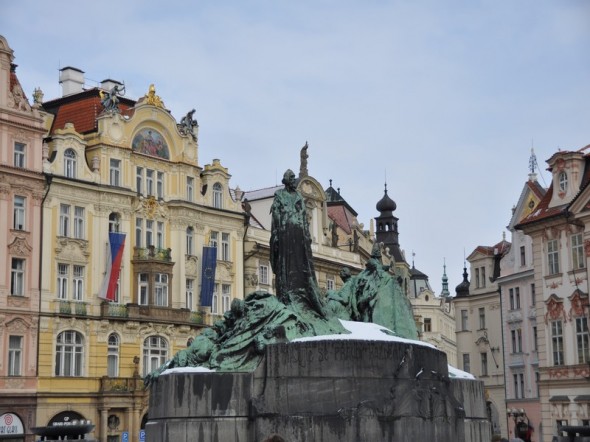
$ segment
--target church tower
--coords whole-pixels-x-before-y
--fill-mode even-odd
[[[376,241],[379,243],[383,243],[385,247],[389,249],[389,252],[394,259],[396,263],[406,263],[405,259],[399,245],[398,218],[393,215],[393,212],[397,207],[395,202],[388,196],[387,189],[387,184],[385,184],[384,195],[380,201],[376,205],[376,209],[380,212],[379,216],[375,218],[376,224]]]

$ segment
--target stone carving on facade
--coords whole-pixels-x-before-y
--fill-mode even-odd
[[[573,373],[574,377],[578,377],[586,379],[589,379],[590,375],[590,365],[586,365],[586,366],[577,367],[573,367]]]
[[[198,259],[196,256],[192,255],[186,255],[185,270],[187,275],[193,276],[197,276],[198,274]]]
[[[114,84],[112,88],[108,91],[99,90],[100,100],[105,112],[112,113],[119,113],[120,111],[118,104],[120,100],[119,101],[119,96],[123,96],[125,93],[125,85]]]
[[[56,256],[60,261],[77,262],[87,262],[90,255],[88,248],[88,241],[80,239],[65,237],[59,237],[56,242],[56,246],[55,250]]]
[[[33,92],[32,96],[33,96],[34,103],[34,107],[39,107],[42,105],[43,101],[44,94],[40,87],[36,87]]]
[[[6,389],[23,389],[25,386],[25,381],[23,378],[15,377],[10,377],[5,380],[5,384],[4,384]]]
[[[545,301],[547,311],[545,315],[545,324],[549,324],[549,321],[564,319],[562,320],[567,323],[567,319],[562,299],[558,297],[554,294],[552,294],[547,301]]]
[[[163,202],[159,201],[153,196],[150,196],[146,198],[140,197],[135,207],[135,212],[140,214],[149,219],[164,219],[168,218],[168,211],[166,207]]]
[[[30,308],[30,298],[27,296],[8,296],[7,299],[7,306],[10,308],[20,308],[18,309],[26,308]]]
[[[554,227],[550,227],[543,230],[543,235],[542,235],[544,240],[558,239],[560,234],[560,230],[558,228]]]
[[[8,247],[9,254],[13,256],[27,257],[31,255],[32,248],[27,242],[25,238],[17,236],[13,241]]]
[[[258,285],[258,275],[255,273],[249,273],[245,275],[244,279],[247,287],[254,287]]]
[[[6,329],[11,332],[14,332],[23,334],[27,331],[29,327],[28,325],[23,319],[19,318],[16,318],[6,323]]]
[[[17,82],[13,87],[8,93],[8,98],[7,107],[15,109],[21,111],[31,111],[31,108],[21,87]]]
[[[567,368],[551,368],[549,371],[549,376],[551,379],[555,379],[568,378],[569,376],[569,369]]]
[[[569,311],[568,317],[570,321],[576,317],[582,317],[586,316],[589,306],[589,301],[588,294],[583,293],[581,290],[577,289],[569,298],[571,307]]]

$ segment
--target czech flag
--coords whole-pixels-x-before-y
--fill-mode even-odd
[[[122,233],[116,232],[109,232],[109,246],[107,254],[106,274],[98,297],[111,301],[115,301],[115,296],[117,284],[119,277],[122,258],[126,234]]]

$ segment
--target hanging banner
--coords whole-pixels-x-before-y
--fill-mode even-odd
[[[202,256],[202,272],[201,293],[200,297],[201,301],[201,306],[205,307],[206,306],[211,307],[215,281],[215,276],[217,257],[217,248],[204,246]]]
[[[117,282],[119,278],[125,240],[125,234],[117,232],[109,232],[109,246],[107,252],[107,260],[105,277],[98,296],[109,301],[114,301],[116,292]]]

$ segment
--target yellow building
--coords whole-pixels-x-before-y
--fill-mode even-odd
[[[229,187],[230,175],[218,159],[202,168],[198,161],[198,126],[191,111],[178,123],[164,106],[153,85],[137,102],[124,97],[124,84],[106,79],[99,88],[84,89],[84,72],[70,67],[61,70],[60,79],[64,94],[61,98],[43,103],[49,145],[43,159],[49,185],[48,195],[43,205],[43,233],[37,426],[42,426],[66,420],[87,419],[95,423],[94,437],[103,442],[119,441],[125,431],[132,441],[138,439],[147,408],[147,392],[143,390],[142,376],[158,367],[186,344],[210,318],[211,307],[201,305],[202,251],[204,246],[217,246],[217,256],[212,309],[214,314],[230,303],[232,298],[243,297],[243,254],[244,216]],[[124,238],[122,252],[114,245],[117,238]],[[116,258],[120,256],[120,276],[116,277]]]

